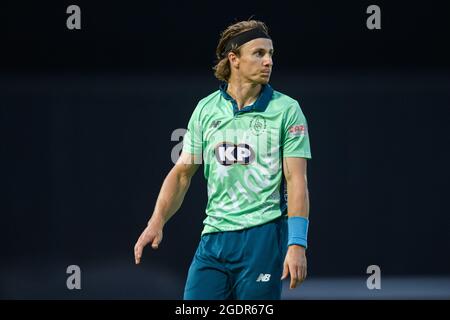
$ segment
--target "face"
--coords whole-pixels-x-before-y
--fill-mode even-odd
[[[241,46],[240,51],[240,57],[237,56],[232,53],[230,57],[230,63],[235,67],[233,72],[237,72],[240,77],[245,79],[252,83],[261,84],[267,84],[269,81],[273,64],[272,58],[274,49],[273,50],[272,40],[263,38],[259,38],[250,41]]]

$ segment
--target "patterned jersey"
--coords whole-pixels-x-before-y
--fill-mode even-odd
[[[239,110],[235,100],[226,92],[227,84],[223,84],[220,89],[199,101],[190,119],[183,141],[183,152],[203,156],[204,174],[207,181],[208,191],[208,201],[202,234],[243,229],[266,223],[286,213],[287,205],[287,190],[282,168],[282,157],[299,157],[311,159],[310,145],[306,119],[297,101],[284,94],[273,90],[270,85],[264,85],[258,98],[253,104]]]

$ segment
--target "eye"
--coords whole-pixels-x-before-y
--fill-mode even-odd
[[[258,57],[264,57],[266,53],[266,51],[264,50],[258,50],[253,53]],[[269,56],[272,57],[274,53],[273,51],[268,51]]]
[[[258,52],[257,50],[255,54],[259,57],[260,57],[264,56],[264,52],[262,50],[258,50]]]

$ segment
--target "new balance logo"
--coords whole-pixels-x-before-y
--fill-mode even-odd
[[[258,277],[256,281],[257,282],[268,282],[270,280],[271,274],[263,274],[261,273]]]
[[[221,120],[214,120],[216,121],[212,121],[210,128],[217,128],[218,126],[221,122]]]

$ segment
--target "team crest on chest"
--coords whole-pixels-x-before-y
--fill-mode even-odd
[[[250,122],[250,129],[253,134],[257,136],[258,136],[261,134],[266,131],[266,119],[263,117],[259,115],[255,115],[251,121]]]

